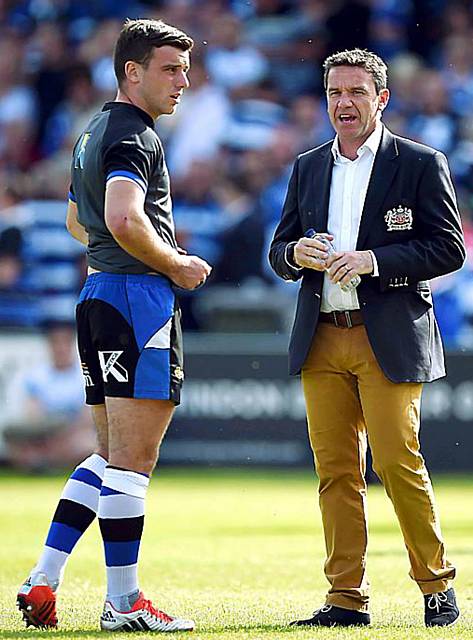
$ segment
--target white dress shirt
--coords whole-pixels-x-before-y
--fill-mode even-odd
[[[328,233],[334,236],[332,243],[336,251],[355,251],[356,247],[360,222],[375,157],[381,141],[382,131],[382,125],[379,120],[375,129],[365,142],[358,150],[356,159],[351,160],[341,155],[337,136],[334,141],[331,149],[334,159],[330,190],[328,218]],[[342,291],[339,285],[333,283],[325,272],[322,294],[321,307],[321,312],[330,312],[336,310],[352,310],[360,308],[356,289],[346,292]],[[373,275],[377,275],[377,265],[372,252],[374,268]]]

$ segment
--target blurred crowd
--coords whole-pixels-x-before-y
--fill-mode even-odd
[[[83,251],[63,230],[72,144],[92,114],[116,94],[112,60],[114,42],[125,17],[158,17],[187,31],[195,39],[189,87],[174,117],[160,117],[156,127],[164,143],[171,176],[176,226],[180,245],[202,256],[215,266],[209,285],[196,296],[188,294],[182,297],[186,329],[280,329],[278,322],[290,306],[280,302],[296,288],[276,281],[267,264],[267,248],[281,209],[294,156],[333,137],[325,110],[321,63],[332,52],[357,46],[372,49],[388,62],[391,100],[383,120],[395,132],[433,146],[447,154],[456,185],[470,256],[473,243],[473,10],[472,1],[430,0],[164,0],[160,1],[64,0],[0,1],[0,326],[36,327],[47,319],[66,320],[72,317],[75,297],[84,276]],[[471,260],[460,272],[434,283],[436,309],[448,347],[473,349],[473,264]]]

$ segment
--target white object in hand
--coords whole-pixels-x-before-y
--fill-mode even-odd
[[[361,277],[356,273],[347,284],[342,285],[340,281],[338,283],[342,291],[347,292],[351,291],[359,285],[361,281]],[[316,234],[311,237],[320,241],[327,247],[329,256],[336,252],[331,242],[324,236],[319,234]]]

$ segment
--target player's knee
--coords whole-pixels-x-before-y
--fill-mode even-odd
[[[129,447],[125,450],[121,450],[118,452],[111,451],[109,461],[110,464],[121,468],[133,470],[150,475],[156,464],[158,455],[158,451],[156,447],[142,445],[138,447]]]

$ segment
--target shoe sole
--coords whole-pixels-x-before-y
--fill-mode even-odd
[[[170,630],[160,629],[147,629],[138,626],[134,627],[129,623],[120,626],[112,629],[108,629],[101,627],[101,633],[131,633],[142,632],[150,634],[181,634],[192,633],[194,630],[194,628],[190,629],[174,629]]]
[[[458,623],[461,617],[461,613],[459,613],[459,614],[455,620],[450,623],[446,625],[425,625],[427,629],[428,628],[434,628],[451,627]]]
[[[342,622],[338,622],[334,621],[329,624],[322,624],[319,622],[311,622],[293,621],[288,625],[292,627],[294,626],[301,627],[323,627],[327,628],[338,627],[342,627],[346,628],[351,627],[366,627],[371,626],[371,621],[367,622],[356,622],[347,624]]]
[[[34,605],[30,603],[25,595],[17,595],[17,606],[22,615],[27,628],[30,626],[43,629],[52,628],[57,628],[57,621],[54,623],[43,623],[38,617],[38,615],[50,615],[54,609],[54,603],[52,602],[47,603],[36,613]]]

